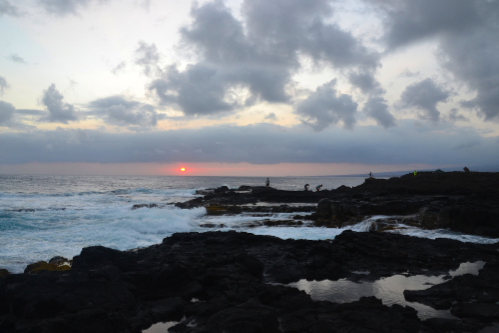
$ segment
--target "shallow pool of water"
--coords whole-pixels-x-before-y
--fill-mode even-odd
[[[373,296],[382,300],[383,304],[390,306],[394,304],[413,307],[418,313],[419,318],[422,320],[435,317],[453,319],[457,319],[447,310],[436,310],[430,307],[420,303],[406,301],[403,294],[403,290],[424,290],[429,288],[434,285],[443,283],[445,275],[435,276],[416,275],[416,276],[393,275],[392,277],[383,278],[373,282],[367,281],[356,283],[345,279],[341,279],[336,281],[327,280],[319,281],[308,281],[303,279],[287,285],[304,291],[311,296],[313,300],[322,301],[328,301],[338,303],[347,303],[357,301],[364,296]],[[462,263],[458,269],[454,271],[449,271],[449,275],[452,277],[465,274],[471,274],[478,275],[479,270],[484,267],[484,262],[480,261],[473,263]],[[362,272],[363,275],[368,272]],[[354,272],[357,274],[361,272]]]

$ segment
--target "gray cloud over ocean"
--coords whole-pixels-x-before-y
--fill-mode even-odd
[[[256,164],[295,163],[328,163],[401,164],[419,163],[447,165],[490,165],[499,163],[499,156],[490,152],[499,150],[499,138],[495,137],[483,138],[471,128],[453,129],[453,134],[445,133],[445,126],[433,130],[419,126],[412,121],[401,121],[399,126],[386,130],[376,126],[361,127],[361,131],[344,131],[335,127],[318,133],[302,127],[292,129],[270,124],[260,124],[240,127],[228,125],[170,131],[114,134],[90,130],[72,130],[38,131],[27,133],[0,133],[0,154],[4,163],[13,164],[35,162],[86,162],[107,163],[152,162],[172,163],[177,162],[222,162],[231,163],[246,162]]]
[[[499,24],[499,2],[484,0],[469,1],[461,0],[420,0],[416,1],[406,0],[386,0],[382,1],[364,0],[383,10],[385,14],[383,22],[385,33],[383,37],[389,51],[394,51],[401,47],[433,38],[438,41],[441,64],[458,79],[467,84],[469,88],[477,94],[475,98],[467,101],[463,101],[462,106],[475,110],[486,121],[499,119]]]
[[[299,55],[306,55],[318,66],[331,66],[348,72],[352,83],[365,93],[377,98],[377,104],[386,103],[382,97],[384,91],[374,77],[381,55],[365,46],[349,32],[328,20],[333,12],[330,1],[326,0],[277,0],[273,1],[247,0],[242,4],[242,20],[237,19],[222,2],[215,2],[193,7],[191,14],[193,22],[180,30],[184,47],[195,51],[200,57],[199,61],[182,71],[174,65],[163,70],[162,75],[151,83],[149,88],[159,99],[160,103],[177,107],[187,115],[205,115],[230,112],[259,101],[274,103],[293,103],[293,96],[286,90],[292,82],[292,77],[301,67]],[[338,103],[316,106],[311,106],[320,89],[307,100],[314,120],[304,122],[319,130],[338,122],[331,115],[345,114],[345,109]],[[151,64],[157,61],[155,46],[141,43],[138,50],[142,56],[138,62],[144,66],[144,71],[149,75]],[[386,107],[377,107],[377,112],[368,112],[368,116],[374,118],[382,127],[394,126],[394,119]],[[244,100],[227,98],[233,87],[249,89],[250,95]],[[345,127],[352,127],[356,121],[350,117]],[[297,112],[302,115],[307,111],[298,105]],[[317,127],[316,119],[328,120]],[[342,98],[348,98],[344,93]]]
[[[91,110],[88,114],[96,115],[104,119],[105,122],[112,125],[123,126],[153,127],[157,125],[157,122],[160,117],[153,106],[135,101],[129,100],[121,96],[113,96],[100,99],[88,103],[87,107]]]
[[[440,113],[436,107],[438,103],[446,101],[451,94],[440,87],[438,87],[432,79],[428,78],[407,86],[401,96],[401,102],[403,106],[409,108],[413,107],[422,112],[417,115],[421,120],[429,120],[433,122],[436,122],[440,120]]]
[[[78,117],[74,106],[70,104],[63,101],[64,96],[57,90],[55,84],[51,84],[49,88],[44,91],[41,102],[46,107],[49,112],[47,119],[47,121],[51,122],[55,122],[62,123],[66,124],[71,121],[77,121]]]

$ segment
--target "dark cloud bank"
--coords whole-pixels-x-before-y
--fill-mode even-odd
[[[489,153],[499,149],[499,138],[483,138],[471,129],[463,128],[456,130],[450,134],[443,128],[433,130],[416,126],[412,121],[402,121],[399,126],[386,130],[376,126],[362,127],[360,132],[346,131],[334,128],[317,133],[303,128],[289,128],[268,124],[261,124],[243,127],[231,126],[218,126],[192,130],[115,134],[89,130],[64,130],[24,133],[0,133],[0,153],[3,163],[11,164],[35,162],[86,162],[109,163],[148,162],[220,162],[231,163],[246,162],[256,164],[295,163],[330,163],[398,164],[421,163],[440,165],[486,165],[499,164],[499,155]]]

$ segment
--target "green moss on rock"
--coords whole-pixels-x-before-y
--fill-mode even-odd
[[[24,272],[26,274],[35,274],[41,271],[66,271],[71,269],[71,267],[67,265],[63,265],[51,264],[44,261],[39,261],[39,262],[31,264],[27,266]]]

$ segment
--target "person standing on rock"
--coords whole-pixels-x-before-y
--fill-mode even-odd
[[[415,169],[414,173],[414,177],[418,176],[417,175],[417,171]]]
[[[304,187],[304,191],[308,191],[309,189],[309,184],[305,184]]]
[[[266,187],[269,187],[270,186],[270,182],[269,178],[267,178],[265,184],[266,182]]]
[[[319,192],[321,189],[323,185],[321,185],[323,184],[319,185],[316,187],[316,191]]]

